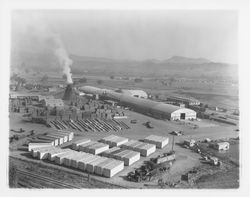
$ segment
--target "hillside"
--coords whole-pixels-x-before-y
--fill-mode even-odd
[[[80,56],[74,55],[70,55],[70,57],[73,61],[73,65],[71,66],[73,74],[86,74],[86,73],[98,75],[113,75],[146,76],[150,76],[154,77],[159,76],[172,76],[170,75],[189,77],[229,77],[237,80],[237,65],[213,62],[202,58],[190,58],[178,56],[174,56],[168,59],[161,61],[162,60],[151,59],[142,61],[130,60],[119,60],[107,58],[93,57]],[[34,71],[58,72],[60,68],[56,59],[50,54],[27,54],[23,53],[25,54],[12,55],[11,62],[12,67],[18,68],[22,70],[26,68],[30,69]]]

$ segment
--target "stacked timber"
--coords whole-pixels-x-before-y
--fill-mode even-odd
[[[39,143],[36,142],[32,143],[34,142],[28,144],[28,151],[30,151],[35,148],[48,147],[50,147],[54,145],[52,142],[45,142],[41,143],[37,142]]]
[[[31,150],[33,157],[35,157],[41,159],[47,159],[56,163],[57,164],[66,166],[76,168],[89,173],[93,173],[110,178],[111,177],[122,170],[123,170],[124,166],[124,162],[109,158],[99,156],[87,153],[82,152],[78,152],[70,149],[62,149],[58,147],[53,146],[50,146],[46,147],[32,147]]]
[[[112,155],[116,153],[121,151],[121,148],[119,147],[115,147],[111,148],[107,150],[100,154],[105,157],[110,157],[110,155]]]
[[[69,157],[70,157],[76,153],[75,151],[71,150],[66,152],[65,152],[61,154],[56,155],[54,160],[55,162],[56,163],[62,165],[63,164],[65,159]]]
[[[86,155],[82,158],[78,158],[72,159],[71,163],[71,167],[75,168],[79,168],[79,162],[83,161],[91,157],[93,157],[95,156],[87,153],[83,153]]]
[[[157,148],[161,148],[160,149],[167,145],[169,141],[169,138],[161,136],[151,135],[147,137],[144,139],[144,142],[151,144],[155,144]]]
[[[122,161],[115,160],[115,161],[109,164],[110,165],[104,165],[106,166],[102,167],[102,173],[103,171],[102,175],[105,177],[108,177],[109,178],[113,176],[117,173],[124,169],[124,162]]]
[[[89,159],[79,161],[78,164],[78,168],[83,171],[86,171],[87,164],[88,164],[102,157],[94,155],[93,156],[88,158]]]
[[[141,156],[146,156],[144,157],[148,156],[156,151],[156,145],[152,144],[147,144],[149,143],[140,142],[135,140],[131,140],[125,143],[126,144],[121,145],[121,149],[122,148],[135,151],[138,152],[140,152]]]
[[[66,158],[65,159],[63,164],[66,166],[71,167],[73,167],[73,163],[78,160],[81,159],[82,159],[87,156],[87,153],[82,152],[78,152],[74,151],[76,152],[70,156]]]
[[[85,143],[78,146],[80,151],[87,152],[85,153],[90,153],[96,155],[101,153],[109,149],[109,145],[103,143],[92,141]]]
[[[59,140],[59,145],[60,145],[67,142],[72,140],[74,136],[74,133],[69,131],[65,131],[57,130],[59,131],[48,132],[45,136],[51,137]]]
[[[65,131],[59,131],[61,130],[57,131],[49,132],[44,135],[40,135],[36,138],[38,139],[32,140],[31,144],[32,143],[41,143],[48,144],[48,143],[54,146],[56,146],[60,145],[64,143],[72,140],[74,136],[74,134],[73,132]]]
[[[51,151],[50,150],[48,154],[48,158],[50,161],[54,161],[56,156],[61,155],[59,154],[63,154],[67,152],[72,151],[71,149],[61,149],[60,148],[56,149]]]
[[[110,135],[110,136],[105,137],[100,140],[100,142],[106,143],[107,144],[111,147],[121,146],[123,144],[127,142],[128,142],[128,138],[126,138],[114,135]]]
[[[112,158],[123,161],[125,166],[129,166],[136,162],[136,161],[140,160],[140,153],[135,151],[123,149],[118,147],[114,147],[108,150],[103,152],[102,155],[102,156]]]
[[[88,163],[87,163],[86,167],[86,171],[90,173],[94,173],[94,170],[96,166],[100,163],[101,163],[105,161],[109,159],[108,158],[102,157],[98,158],[97,159],[92,161]]]
[[[92,140],[89,139],[84,138],[80,139],[72,143],[72,149],[75,150],[79,150],[79,146],[89,142]]]
[[[37,149],[33,149],[33,155],[34,155],[36,151],[37,153],[37,158],[40,160],[47,159],[48,157],[48,152],[52,150],[54,150],[57,148],[55,147],[50,147],[52,148]]]
[[[42,140],[49,141],[49,142],[54,144],[54,146],[58,146],[60,144],[60,140],[58,138],[44,135],[41,135],[37,137],[39,139],[37,140]]]
[[[37,147],[31,148],[31,150],[30,151],[33,157],[38,157],[38,156],[40,153],[41,152],[45,150],[47,152],[50,150],[52,150],[56,148],[53,146],[49,146],[47,147]],[[40,155],[39,158],[41,157]]]

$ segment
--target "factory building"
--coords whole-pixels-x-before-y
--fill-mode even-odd
[[[146,99],[142,99],[129,96],[122,95],[120,98],[120,102],[125,105],[127,105],[134,108],[135,110],[144,114],[152,116],[156,118],[162,119],[173,120],[179,120],[184,119],[182,120],[192,119],[196,119],[196,112],[193,110],[187,108],[183,108],[176,106],[159,102],[154,101]]]
[[[148,99],[144,99],[131,96],[116,92],[111,90],[101,89],[93,87],[89,87],[84,86],[86,87],[81,87],[80,90],[87,92],[85,93],[90,93],[94,94],[97,93],[101,96],[107,99],[111,99],[116,101],[120,103],[122,105],[131,107],[136,111],[159,119],[172,120],[179,120],[196,119],[196,112],[193,110],[186,108],[182,108],[178,106],[163,103],[154,101]]]
[[[38,100],[41,101],[47,99],[54,99],[54,96],[50,95],[44,95],[46,96],[42,95],[38,95]]]
[[[178,103],[182,103],[186,105],[187,106],[196,106],[200,105],[200,101],[197,101],[199,100],[193,98],[189,98],[177,96],[169,96],[167,99],[167,101]]]
[[[147,99],[148,97],[148,95],[145,91],[141,90],[130,90],[120,89],[115,92],[117,92],[130,96],[136,97],[139,98],[143,98]]]
[[[147,99],[143,99],[120,93],[110,90],[97,88],[88,86],[85,86],[80,88],[80,90],[86,92],[86,93],[97,94],[107,99],[111,99],[116,101],[123,105],[131,107],[137,112],[152,116],[159,119],[175,120],[179,120],[196,119],[196,112],[193,110],[186,108],[181,108],[181,107],[163,103],[154,101]]]
[[[43,99],[42,102],[43,105],[49,107],[64,107],[64,103],[63,103],[62,99]]]

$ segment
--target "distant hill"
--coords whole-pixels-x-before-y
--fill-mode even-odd
[[[219,63],[213,62],[209,60],[201,58],[191,58],[179,56],[174,56],[168,59],[164,60],[150,59],[142,61],[124,59],[122,60],[108,58],[96,57],[91,57],[75,55],[70,55],[70,57],[73,61],[73,65],[71,66],[73,74],[79,74],[86,75],[86,73],[100,75],[114,75],[159,77],[164,76],[169,76],[173,75],[177,76],[194,77],[228,77],[237,78],[237,65],[223,63]],[[12,67],[17,67],[20,69],[29,68],[33,70],[46,71],[57,72],[60,68],[56,59],[50,54],[30,54],[25,53],[23,54],[13,55],[11,59]]]
[[[211,61],[203,58],[190,58],[179,56],[173,56],[165,61],[168,63],[183,64],[201,64],[212,63]]]

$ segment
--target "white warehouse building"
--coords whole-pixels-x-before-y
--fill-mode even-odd
[[[127,95],[139,98],[143,98],[147,99],[148,97],[148,95],[145,91],[141,90],[121,90],[121,93]]]

